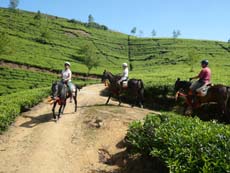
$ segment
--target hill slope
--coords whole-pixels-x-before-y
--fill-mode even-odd
[[[100,60],[100,64],[98,68],[93,70],[92,73],[101,74],[105,68],[115,73],[121,72],[120,66],[122,62],[130,62],[135,75],[141,72],[148,73],[155,73],[154,69],[158,69],[159,66],[165,69],[176,70],[182,66],[188,68],[185,64],[188,60],[188,52],[192,50],[199,56],[199,59],[209,59],[212,64],[216,63],[211,67],[224,68],[230,66],[230,49],[228,44],[224,42],[200,40],[176,39],[144,38],[130,37],[121,33],[89,27],[85,24],[74,20],[70,20],[53,16],[46,15],[42,15],[40,19],[35,19],[36,13],[27,12],[23,11],[13,12],[6,9],[0,9],[0,33],[7,33],[12,41],[14,49],[13,53],[9,55],[1,55],[0,59],[22,64],[26,64],[42,68],[59,70],[63,68],[63,61],[70,61],[73,65],[72,70],[76,72],[86,72],[86,67],[82,63],[82,56],[79,52],[82,44],[87,43],[92,43],[96,49]],[[43,38],[44,33],[49,36]],[[198,60],[196,65],[198,65]]]

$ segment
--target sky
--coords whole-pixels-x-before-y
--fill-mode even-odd
[[[143,33],[142,37],[151,37],[151,33],[153,29],[156,31],[156,37],[172,37],[173,30],[180,30],[181,34],[180,38],[198,39],[227,41],[230,37],[230,0],[20,0],[18,8],[24,10],[37,12],[39,10],[44,13],[66,18],[79,20],[83,22],[87,22],[89,14],[92,14],[96,22],[107,26],[111,29],[117,31],[129,34],[133,27],[137,27],[137,36],[139,36],[141,30]],[[8,7],[9,3],[9,0],[0,0],[0,7]]]

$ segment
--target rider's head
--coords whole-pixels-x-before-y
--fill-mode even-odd
[[[127,63],[123,63],[122,66],[123,68],[127,68],[128,66],[128,64]]]
[[[208,60],[202,60],[201,62],[201,66],[204,68],[208,66]]]
[[[71,65],[70,62],[65,62],[64,67],[65,65],[66,70],[68,67],[69,69]]]

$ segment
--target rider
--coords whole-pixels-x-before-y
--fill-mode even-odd
[[[119,81],[118,79],[118,83],[121,87],[123,83],[123,82],[128,80],[128,72],[129,74],[128,65],[127,63],[123,63],[122,65],[123,71],[122,75],[120,79]]]
[[[72,71],[71,73],[70,66],[71,66],[70,62],[65,62],[64,65],[65,69],[63,70],[62,71],[61,75],[62,81],[66,84],[67,84],[68,87],[70,91],[70,102],[72,102],[72,93],[73,89],[71,81],[72,75]]]
[[[194,77],[190,78],[190,80],[194,79],[198,79],[199,77],[199,80],[198,80],[191,85],[190,88],[192,92],[192,95],[195,95],[195,93],[205,86],[209,84],[210,84],[211,78],[211,71],[209,67],[208,66],[208,60],[202,60],[201,63],[202,69],[198,75]]]

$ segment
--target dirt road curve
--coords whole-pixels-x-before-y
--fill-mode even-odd
[[[119,169],[119,164],[105,164],[101,162],[107,157],[110,157],[122,152],[126,149],[119,146],[119,142],[123,139],[126,133],[128,123],[136,119],[141,119],[150,111],[145,109],[133,108],[124,104],[120,107],[117,106],[117,102],[111,101],[111,105],[105,106],[106,97],[100,96],[100,91],[105,87],[102,85],[92,85],[82,89],[79,94],[78,99],[78,112],[73,114],[73,104],[68,104],[65,113],[57,124],[52,119],[51,110],[51,106],[45,102],[41,103],[33,108],[28,112],[22,114],[7,132],[0,136],[0,172],[46,173],[72,172],[75,173],[113,172]]]

